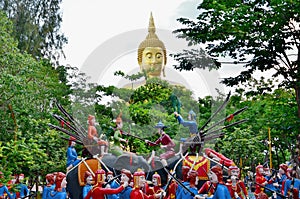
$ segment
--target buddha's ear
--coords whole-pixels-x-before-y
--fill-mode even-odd
[[[163,77],[166,77],[165,72],[165,67],[164,65],[162,70],[163,72]]]

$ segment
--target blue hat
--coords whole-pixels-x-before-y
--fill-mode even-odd
[[[196,113],[192,110],[190,110],[189,113],[191,115],[196,116]]]
[[[153,127],[155,128],[166,128],[166,127],[160,120],[156,125],[156,126]]]

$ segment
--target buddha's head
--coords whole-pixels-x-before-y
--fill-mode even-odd
[[[146,74],[148,78],[156,77],[160,78],[162,71],[164,76],[165,76],[165,67],[167,60],[166,53],[166,49],[163,42],[158,38],[155,32],[155,27],[153,17],[151,12],[148,30],[148,34],[145,40],[141,42],[141,43],[138,48],[138,63],[140,67],[140,71]]]

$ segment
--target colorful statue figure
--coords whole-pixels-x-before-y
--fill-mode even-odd
[[[145,175],[145,173],[141,170],[139,170],[135,172],[133,176],[133,181],[134,185],[133,189],[130,194],[130,199],[151,199],[158,198],[162,195],[160,194],[159,194],[149,195],[149,196],[145,193],[140,190],[144,188],[146,182]]]
[[[83,188],[82,192],[83,196],[83,199],[85,198],[90,190],[92,190],[93,186],[93,178],[92,174],[88,171],[86,171],[84,175],[85,185]],[[93,197],[89,198],[89,199],[93,199],[91,198]]]
[[[275,180],[275,176],[271,175],[273,174],[271,173],[269,168],[265,168],[264,166],[264,176],[265,178],[268,183],[265,185],[266,189],[266,190],[263,191],[269,196],[272,196],[273,192],[278,190],[276,189],[277,188],[273,185],[277,183],[274,183],[276,179]],[[270,191],[271,189],[273,191]],[[270,190],[268,190],[269,188]]]
[[[171,100],[171,104],[173,108],[173,111],[178,113],[179,115],[181,112],[181,106],[182,106],[181,102],[178,97],[174,94],[172,93],[169,98]]]
[[[48,197],[46,198],[51,199],[65,199],[67,198],[67,194],[65,190],[67,183],[66,179],[66,175],[64,173],[60,172],[58,172],[56,176],[55,183],[55,189],[49,192]]]
[[[92,154],[94,155],[98,154],[98,146],[100,147],[100,155],[102,156],[108,152],[108,143],[104,140],[100,138],[99,137],[97,130],[95,126],[95,116],[91,115],[89,115],[88,118],[88,135],[89,143],[92,144],[96,142],[97,144],[98,145],[95,149],[94,147],[90,148],[92,149]]]
[[[292,199],[299,198],[300,198],[299,192],[300,188],[300,179],[297,179],[296,176],[296,171],[292,169],[288,170],[290,173],[290,178],[286,180],[285,184],[284,185],[284,196],[287,196],[289,198],[294,198]]]
[[[210,180],[212,184],[217,184],[216,187],[215,192],[213,196],[213,199],[230,199],[231,197],[227,187],[226,186],[223,180],[223,171],[221,167],[217,165],[211,168],[209,173],[208,174]]]
[[[278,192],[283,193],[284,193],[284,186],[285,182],[288,178],[289,176],[288,172],[288,168],[287,164],[280,164],[279,167],[279,169],[277,177],[278,186],[277,188]],[[281,196],[277,196],[278,198]]]
[[[67,172],[72,168],[77,165],[80,161],[81,160],[77,159],[78,157],[75,147],[76,143],[75,140],[77,139],[71,136],[69,139],[69,146],[67,150],[67,165],[66,163],[67,168]]]
[[[112,171],[108,171],[107,174],[107,182],[110,182],[106,184],[106,188],[114,188],[114,189],[119,187],[120,186],[118,182],[115,180],[113,180],[114,176],[113,177],[113,173]],[[117,199],[119,198],[118,194],[109,194],[111,195],[107,195],[107,199]]]
[[[190,132],[190,137],[192,137],[197,136],[198,132],[198,126],[196,122],[196,115],[194,111],[192,110],[190,110],[188,116],[188,121],[185,121],[182,117],[178,112],[174,112],[174,114],[179,123],[180,124],[184,126],[184,127],[188,127]],[[191,151],[194,152],[199,151],[201,148],[201,143],[197,143],[199,144],[187,144],[191,147]],[[184,142],[188,139],[186,138],[181,138],[180,141],[181,141],[178,154],[182,153],[183,151],[182,146],[183,148]],[[201,142],[201,140],[199,137],[199,142]],[[198,148],[198,149],[195,148],[199,147]]]
[[[188,172],[188,176],[187,177],[188,183],[185,184],[188,189],[193,193],[196,195],[198,194],[198,190],[196,186],[198,185],[198,173],[194,170],[192,170]],[[178,198],[193,199],[193,197],[189,192],[184,189],[182,189],[178,195],[175,197]]]
[[[161,194],[159,193],[163,192],[163,190],[161,186],[161,178],[160,176],[156,171],[155,174],[152,175],[152,182],[153,186],[151,188],[150,186],[146,193],[148,195]]]
[[[158,129],[158,132],[160,136],[157,140],[153,143],[148,140],[146,140],[146,143],[151,146],[153,146],[161,144],[160,147],[165,149],[165,153],[162,153],[160,156],[161,161],[163,165],[163,166],[167,166],[167,160],[175,155],[175,151],[174,150],[175,144],[172,140],[169,135],[164,132],[164,130],[166,127],[161,121],[154,127]]]
[[[132,175],[130,171],[126,169],[122,169],[121,172],[121,184],[125,183],[130,184],[130,183],[132,179]],[[119,199],[130,199],[130,194],[132,190],[132,187],[131,186],[127,186],[123,191],[119,193]]]
[[[97,170],[95,174],[95,182],[96,184],[93,189],[88,192],[84,199],[88,199],[91,197],[94,199],[104,199],[105,197],[105,195],[116,194],[117,194],[124,190],[128,185],[127,183],[124,183],[119,187],[115,189],[111,188],[104,188],[102,187],[105,182],[106,176],[105,171],[102,169],[98,170]]]
[[[122,113],[120,113],[117,117],[115,123],[116,123],[114,135],[114,143],[118,154],[116,155],[121,155],[123,150],[126,148],[122,145],[122,143],[127,144],[128,142],[127,140],[122,138],[122,130],[123,124],[122,117]]]
[[[208,148],[205,148],[205,155],[209,158],[215,161],[221,165],[223,165],[227,167],[234,166],[235,166],[235,164],[232,160],[217,152],[212,149]]]
[[[188,173],[191,169],[191,167],[189,166],[185,166],[183,165],[181,169],[182,177],[182,183],[184,186],[188,186],[189,185],[188,178]],[[178,186],[176,192],[176,198],[177,198],[181,195],[181,191],[184,189],[180,186]]]
[[[46,177],[46,184],[43,189],[42,198],[43,199],[47,199],[49,193],[53,190],[54,190],[54,186],[53,188],[54,182],[54,176],[51,172],[51,174],[47,174]]]
[[[244,183],[244,182],[239,179],[240,177],[240,169],[236,166],[231,166],[230,165],[228,175],[229,173],[230,178],[227,180],[226,185],[228,187],[230,194],[232,198],[238,198],[238,197],[242,199],[248,198],[248,192]]]
[[[15,184],[17,185],[16,187],[18,191],[16,193],[16,198],[25,198],[23,197],[28,196],[30,191],[29,190],[27,186],[28,185],[26,185],[23,183],[24,179],[24,174],[21,174],[16,176],[16,180]]]
[[[258,165],[256,168],[255,186],[255,191],[254,193],[256,198],[258,198],[258,196],[260,193],[264,193],[264,188],[261,186],[266,186],[267,183],[268,185],[268,183],[264,177],[263,175],[264,173],[263,167],[262,165]]]
[[[3,184],[2,181],[4,177],[3,173],[1,171],[0,174],[0,198],[2,198],[0,199],[5,198],[5,193],[6,195],[9,199],[13,199],[13,197],[10,193],[6,185]]]

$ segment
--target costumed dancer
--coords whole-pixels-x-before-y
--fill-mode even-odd
[[[92,151],[93,155],[98,154],[98,152],[97,150],[99,145],[100,148],[100,152],[101,156],[102,156],[108,152],[108,143],[104,140],[101,139],[101,136],[99,139],[98,135],[97,130],[95,126],[95,116],[91,115],[89,115],[88,118],[88,138],[91,145],[95,142],[97,143],[98,147],[95,150],[92,146]]]
[[[85,171],[84,177],[85,185],[83,188],[82,192],[83,196],[83,199],[84,199],[90,190],[92,190],[93,186],[93,178],[92,174],[88,171]],[[91,199],[93,198],[88,198]]]
[[[75,148],[76,142],[75,143],[76,138],[72,136],[69,139],[69,146],[67,150],[67,165],[66,163],[67,169],[67,173],[74,167],[78,164],[80,163],[80,159],[79,161],[78,156]]]
[[[66,188],[67,183],[66,179],[66,175],[64,173],[60,172],[58,172],[55,179],[55,189],[49,192],[48,196],[46,197],[49,199],[65,199],[67,198],[67,194],[65,190]]]
[[[155,146],[161,144],[160,147],[165,149],[165,153],[162,153],[160,156],[161,161],[164,167],[167,166],[167,160],[175,155],[175,151],[174,150],[175,144],[172,140],[169,135],[164,132],[164,129],[167,128],[161,121],[157,123],[158,124],[154,127],[158,129],[158,132],[160,136],[157,140],[153,143],[148,140],[146,140],[146,143],[151,146]]]
[[[96,171],[95,176],[95,182],[96,184],[92,190],[90,190],[84,199],[88,199],[91,197],[94,199],[105,199],[105,195],[116,194],[117,194],[124,190],[128,185],[128,183],[124,183],[119,187],[115,189],[111,188],[104,188],[102,187],[105,182],[106,176],[106,174],[104,170],[102,169],[100,169]]]
[[[243,199],[248,198],[248,192],[244,183],[244,182],[239,179],[240,177],[240,169],[236,166],[230,166],[229,169],[229,174],[230,178],[227,180],[226,185],[228,187],[230,194],[232,198],[239,198]]]
[[[146,182],[145,175],[144,171],[140,170],[139,170],[135,172],[133,176],[133,180],[134,186],[130,194],[130,199],[149,199],[160,198],[161,194],[148,195],[140,190],[143,188],[144,188]]]
[[[0,198],[2,199],[6,197],[7,196],[9,199],[13,199],[13,197],[10,193],[6,185],[3,184],[3,180],[4,176],[2,172],[0,172]],[[4,195],[6,194],[6,196]]]
[[[196,122],[196,113],[192,110],[190,110],[188,114],[188,121],[185,121],[182,117],[181,115],[176,112],[174,112],[174,114],[179,123],[180,124],[184,126],[189,128],[190,136],[190,137],[194,137],[197,136],[198,132],[198,126]],[[191,152],[194,153],[198,152],[201,148],[201,143],[198,143],[194,144],[189,144]],[[180,154],[183,152],[183,148],[185,141],[186,143],[187,138],[181,138],[180,140],[180,144],[179,151],[176,155]],[[200,137],[197,141],[201,142],[201,141]]]
[[[269,168],[267,167],[265,168],[264,166],[264,176],[266,179],[268,183],[264,186],[266,186],[266,190],[263,191],[269,196],[272,196],[273,192],[277,191],[276,187],[274,185],[275,180],[276,180],[272,173],[271,173]],[[268,189],[270,190],[267,190]]]
[[[43,189],[42,198],[43,199],[47,199],[48,194],[54,189],[53,184],[54,186],[54,176],[51,172],[50,174],[47,174],[45,178],[46,178],[46,184]]]
[[[132,180],[132,175],[130,171],[126,169],[122,169],[121,172],[121,184],[125,183],[130,184],[130,183]],[[128,185],[123,191],[119,193],[119,199],[130,199],[130,194],[132,190],[132,187]]]

